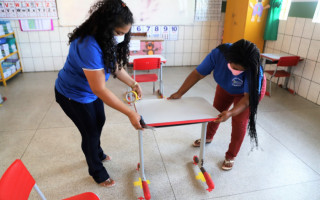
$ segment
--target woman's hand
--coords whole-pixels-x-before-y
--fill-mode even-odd
[[[132,89],[132,90],[136,92],[140,100],[142,96],[142,90],[139,84],[137,84],[133,86]]]
[[[227,120],[232,116],[232,113],[229,111],[224,111],[218,115],[218,119],[214,120],[215,123],[225,122]]]
[[[176,92],[172,94],[168,99],[180,99],[182,95],[178,92]]]
[[[137,130],[143,130],[143,128],[140,123],[140,119],[141,119],[140,115],[134,111],[132,111],[128,116],[129,119],[133,127]]]

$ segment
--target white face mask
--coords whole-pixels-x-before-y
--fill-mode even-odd
[[[124,41],[125,35],[120,35],[122,36],[114,36],[114,39],[116,43],[116,45]]]

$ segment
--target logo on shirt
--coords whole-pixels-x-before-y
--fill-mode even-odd
[[[243,85],[243,80],[240,79],[236,77],[232,79],[232,86],[239,87]]]

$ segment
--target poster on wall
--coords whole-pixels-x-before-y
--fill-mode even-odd
[[[164,26],[138,25],[133,25],[131,30],[133,34],[134,33],[147,33],[147,37],[157,38],[161,38],[164,40],[178,40],[178,26]]]
[[[7,0],[3,1],[0,1],[0,18],[9,19],[54,19],[58,18],[56,4],[55,0]]]
[[[205,21],[220,20],[221,12],[222,0],[196,0],[195,17],[195,21]]]

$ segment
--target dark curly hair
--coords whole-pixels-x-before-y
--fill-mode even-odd
[[[255,44],[247,40],[242,39],[232,44],[226,51],[225,49],[225,57],[228,62],[238,64],[242,66],[247,72],[249,83],[249,107],[250,111],[248,127],[249,133],[251,140],[255,142],[256,146],[258,146],[258,139],[256,129],[256,122],[257,110],[261,93],[260,95],[259,89],[262,84],[263,78],[259,84],[259,76],[261,72],[260,65],[260,52],[258,48],[257,48]],[[222,49],[226,47],[224,45],[220,45],[218,48]]]
[[[82,42],[83,38],[87,36],[93,36],[99,45],[103,53],[103,59],[108,73],[110,73],[115,76],[116,66],[116,62],[118,65],[118,69],[120,69],[128,64],[129,50],[129,44],[131,37],[131,30],[126,34],[124,41],[116,45],[114,38],[114,31],[116,27],[122,27],[133,24],[133,15],[129,8],[127,7],[125,3],[120,0],[100,0],[91,7],[89,13],[90,15],[88,19],[78,27],[73,30],[73,32],[68,34],[69,40],[69,44],[77,38],[79,38],[79,42]]]

